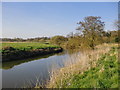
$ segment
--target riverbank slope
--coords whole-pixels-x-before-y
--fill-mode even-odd
[[[30,58],[32,57],[41,56],[49,54],[62,52],[63,49],[61,47],[53,45],[38,43],[2,43],[2,50],[1,48],[2,56],[2,62],[10,61],[15,60],[20,60]]]
[[[82,54],[74,58],[74,62],[75,61],[77,62],[73,64],[66,63],[70,65],[68,65],[65,67],[57,71],[53,71],[53,75],[52,73],[50,80],[46,86],[46,87],[51,88],[118,88],[118,46],[115,44],[108,44],[110,45],[104,44],[104,45],[98,46],[97,46],[96,50],[92,51],[89,51]]]

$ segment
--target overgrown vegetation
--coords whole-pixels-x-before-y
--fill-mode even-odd
[[[60,45],[65,48],[70,49],[82,49],[80,48],[94,49],[95,46],[103,43],[118,43],[120,40],[120,38],[118,36],[118,31],[105,31],[104,29],[105,23],[101,21],[101,17],[91,16],[87,16],[89,17],[85,17],[84,20],[85,21],[81,21],[77,23],[79,25],[77,29],[75,29],[79,31],[78,32],[74,34],[75,33],[71,33],[67,35],[67,37],[60,36],[62,37],[60,37],[56,36],[51,39],[52,43],[55,44]]]
[[[64,46],[63,45],[67,40],[68,42],[68,38],[67,38],[63,36],[55,36],[51,38],[50,41],[52,43],[60,46]]]
[[[105,47],[107,45],[103,45],[105,46],[99,47],[99,49],[91,52],[90,50],[88,54],[88,52],[83,54],[83,55],[78,56],[73,60],[77,62],[78,63],[73,64],[69,64],[69,66],[66,66],[66,67],[54,72],[51,77],[50,81],[47,86],[47,87],[52,88],[118,88],[118,55],[118,48],[115,46],[111,48]]]

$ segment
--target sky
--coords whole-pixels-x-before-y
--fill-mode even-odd
[[[3,2],[119,2],[119,0],[0,0]]]
[[[28,38],[41,37],[45,36],[49,37],[57,35],[64,35],[64,36],[70,33],[71,32],[76,32],[76,28],[78,27],[77,22],[82,21],[83,21],[84,17],[91,16],[99,16],[103,19],[100,19],[105,22],[106,26],[105,25],[105,30],[114,30],[114,24],[113,24],[118,18],[118,3],[116,2],[3,2],[2,5],[2,37],[5,38]]]

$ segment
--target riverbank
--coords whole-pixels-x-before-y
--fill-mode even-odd
[[[2,43],[2,47],[3,46],[1,50],[2,54],[2,62],[10,61],[15,60],[20,60],[29,58],[33,57],[46,55],[49,54],[62,52],[63,50],[61,47],[53,45],[46,44],[36,43]]]
[[[46,86],[48,88],[118,88],[118,54],[118,46],[114,44],[105,44],[96,47],[96,50],[92,51],[88,51],[83,53],[80,55],[78,55],[73,58],[70,59],[73,59],[69,61],[74,61],[74,63],[70,62],[65,63],[67,64],[66,67],[60,69],[56,71],[53,70],[52,74],[50,78],[50,80]]]

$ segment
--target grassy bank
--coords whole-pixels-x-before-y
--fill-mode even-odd
[[[17,42],[10,42],[8,43],[2,43],[2,48],[0,48],[0,49],[4,48],[3,49],[6,47],[11,47],[22,50],[26,50],[29,49],[27,50],[34,49],[39,49],[52,48],[57,48],[60,46],[57,46],[49,44],[40,43],[30,42],[19,42],[21,43]]]
[[[98,46],[97,45],[96,50],[92,51],[88,51],[83,53],[83,54],[75,56],[75,57],[70,59],[73,59],[69,61],[74,61],[74,63],[68,62],[66,63],[66,67],[63,68],[57,71],[54,71],[54,69],[50,79],[49,83],[45,86],[51,88],[118,88],[118,54],[118,50],[117,45],[111,45],[103,44],[105,45]]]
[[[62,50],[63,49],[58,46],[48,44],[38,43],[2,43],[2,48],[0,50],[2,53],[2,59],[3,63],[5,61],[17,60],[20,59],[24,59],[37,56],[50,54],[53,53],[61,52]]]

